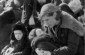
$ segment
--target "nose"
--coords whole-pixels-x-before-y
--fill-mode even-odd
[[[19,38],[19,35],[17,35],[17,38]]]
[[[48,30],[49,28],[47,24],[45,24],[44,27],[45,32],[48,33]]]

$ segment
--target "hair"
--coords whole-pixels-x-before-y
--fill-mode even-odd
[[[50,37],[51,39],[50,35],[46,34],[43,34],[38,37],[36,37],[32,40],[31,44],[31,46],[33,49],[37,48],[37,45],[42,42],[50,42],[51,41]]]
[[[11,36],[10,39],[12,40],[16,40],[14,33],[15,30],[19,30],[22,31],[23,35],[22,39],[24,40],[25,39],[29,39],[27,37],[28,33],[27,28],[23,25],[25,24],[14,24],[12,30]]]
[[[41,48],[40,49],[52,52],[55,50],[53,49],[57,49],[56,45],[55,47],[53,43],[47,42],[41,42],[37,44],[37,48]]]

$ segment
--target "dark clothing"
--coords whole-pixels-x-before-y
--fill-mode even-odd
[[[60,48],[64,46],[67,46],[68,47],[68,51],[65,51],[63,48],[63,50],[59,52],[55,52],[58,54],[62,55],[62,51],[63,53],[65,55],[69,55],[69,54],[74,55],[77,53],[77,49],[79,44],[79,41],[80,37],[74,32],[72,30],[60,28],[57,35],[59,35],[57,37],[58,39],[54,42],[59,44],[59,46],[62,46]],[[56,40],[56,37],[55,38]],[[67,54],[67,53],[68,53],[68,54]]]
[[[70,15],[68,13],[67,14],[62,11],[62,13],[61,13],[62,15],[61,15],[61,18],[62,20],[61,20],[62,22],[61,21],[59,25],[56,25],[48,30],[48,33],[50,33],[51,36],[52,36],[53,39],[53,42],[56,47],[58,47],[58,49],[56,49],[57,51],[54,51],[54,55],[60,54],[59,55],[76,55],[78,52],[80,55],[82,55],[84,52],[83,49],[85,48],[83,46],[85,45],[82,43],[82,44],[80,44],[81,43],[81,41],[84,42],[84,40],[81,39],[81,37],[80,37],[81,35],[79,35],[80,33],[76,33],[78,32],[81,31],[81,30],[79,30],[81,28],[82,30],[85,30],[83,29],[82,24],[80,24],[79,22],[78,23],[76,22],[77,20],[73,18],[71,15]],[[68,21],[74,21],[73,25],[71,22]],[[74,25],[74,23],[76,23],[76,25]],[[74,31],[75,29],[77,29],[76,31]],[[82,48],[78,46],[82,46]],[[67,46],[64,48],[64,46]],[[76,20],[75,22],[74,20]],[[71,28],[73,26],[73,28]],[[77,28],[74,27],[77,27]],[[73,19],[71,20],[71,19]],[[65,22],[67,22],[65,23]],[[64,26],[64,25],[66,25]],[[80,50],[82,50],[80,51]],[[81,52],[82,51],[82,53]],[[66,18],[66,19],[65,18]],[[65,19],[65,20],[64,19]],[[70,23],[70,24],[69,24]],[[77,24],[78,24],[78,25]],[[77,25],[77,26],[76,25]],[[77,26],[78,26],[78,27]],[[70,27],[70,28],[69,28]],[[82,28],[81,27],[82,27]],[[78,28],[78,29],[77,28]],[[72,30],[73,29],[73,30]],[[83,32],[84,33],[84,32]],[[63,48],[63,49],[62,48]],[[79,50],[78,49],[79,49]],[[53,53],[53,52],[52,53]],[[79,52],[80,52],[80,53]]]
[[[4,12],[3,10],[4,13],[0,15],[0,21],[4,24],[2,25],[6,24],[10,24],[14,22],[15,18],[15,16],[13,10],[9,10],[11,11],[9,11]]]
[[[10,46],[13,47],[14,47],[14,49],[13,53],[22,52],[20,55],[31,55],[31,52],[32,50],[30,46],[30,43],[27,43],[30,41],[25,41],[25,39],[22,43],[22,41],[16,41]]]
[[[40,11],[41,8],[44,4],[49,3],[52,1],[50,0],[46,0],[46,2],[42,4],[37,1],[39,0],[25,0],[24,2],[24,6],[23,4],[24,8],[22,12],[22,16],[21,21],[22,23],[24,19],[24,24],[29,27],[31,26],[33,27],[31,28],[40,27],[41,27],[41,23],[40,22],[37,18],[37,12],[41,12]],[[33,18],[35,23],[35,25],[31,25],[29,26],[29,20],[32,14],[33,14]]]
[[[14,47],[14,49],[13,53],[20,52],[22,52],[22,55],[31,55],[32,48],[31,48],[29,39],[27,37],[27,30],[25,26],[23,25],[25,24],[15,24],[13,27],[11,36],[11,40],[14,40],[12,41],[14,42],[10,43],[11,47]],[[21,40],[17,40],[15,37],[14,32],[14,30],[21,30],[23,32],[23,36]],[[21,54],[20,53],[20,55],[21,55]]]
[[[43,49],[50,51],[50,49],[48,49],[46,45],[42,45],[41,43],[43,42],[45,42],[49,44],[49,43],[54,46],[51,47],[56,46],[55,48],[52,49],[53,50],[54,49],[54,51],[51,51],[52,52],[52,55],[77,55],[77,54],[83,55],[84,52],[83,51],[84,51],[84,44],[83,43],[84,40],[80,39],[79,35],[77,35],[75,32],[72,31],[72,30],[66,28],[66,29],[65,28],[61,28],[57,32],[56,34],[57,34],[57,36],[52,32],[53,35],[51,35],[49,36],[49,35],[47,35],[46,36],[45,35],[43,36],[42,34],[41,36],[38,37],[35,37],[32,41],[31,43],[31,45],[33,49],[41,47],[41,49],[43,48]],[[40,46],[38,47],[39,43],[41,44]],[[50,45],[49,45],[49,48],[50,48]],[[56,31],[56,29],[54,29]],[[56,27],[55,27],[56,28]],[[41,45],[42,45],[42,46]],[[82,52],[81,52],[82,51]]]

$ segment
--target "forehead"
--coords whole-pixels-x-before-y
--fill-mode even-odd
[[[21,33],[23,31],[19,30],[14,30],[14,33]]]
[[[57,13],[55,12],[51,13],[49,13],[44,15],[41,19],[41,21],[44,20],[48,20],[46,19],[52,20],[50,19],[55,19],[55,18],[57,15]]]

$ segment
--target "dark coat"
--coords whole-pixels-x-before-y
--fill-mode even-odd
[[[39,0],[25,0],[24,2],[24,6],[23,4],[24,8],[22,12],[22,16],[21,21],[22,23],[24,20],[24,24],[27,26],[29,26],[30,24],[29,25],[29,20],[32,14],[34,18],[33,17],[35,24],[34,26],[32,25],[31,25],[33,28],[37,27],[41,27],[40,21],[37,19],[37,12],[41,12],[40,11],[41,8],[44,4],[49,3],[52,1],[50,0],[46,0],[46,2],[41,5],[42,4],[37,1]]]
[[[22,55],[31,55],[31,51],[32,51],[29,40],[28,41],[27,34],[27,30],[24,26],[24,25],[21,24],[21,26],[17,24],[16,23],[13,27],[12,31],[17,30],[21,30],[22,31],[24,36],[23,36],[21,40],[17,41],[19,40],[16,40],[16,39],[13,32],[12,32],[11,36],[11,40],[14,40],[12,41],[14,42],[10,43],[11,47],[14,47],[14,49],[13,53],[20,52],[22,52]]]
[[[70,16],[70,15],[67,14],[62,12],[62,16],[61,16],[62,21],[60,25],[54,26],[52,29],[49,30],[50,30],[53,36],[55,36],[53,38],[54,39],[54,43],[56,44],[57,43],[58,44],[59,50],[57,49],[57,51],[53,51],[57,53],[54,53],[54,55],[59,54],[59,55],[63,55],[64,54],[64,55],[74,55],[77,54],[77,53],[81,55],[83,55],[84,52],[83,50],[84,50],[84,43],[83,42],[84,42],[84,40],[82,40],[83,39],[83,37],[80,37],[84,35],[81,35],[80,33],[83,33],[84,34],[84,28],[83,28],[83,25],[79,22],[77,20]],[[70,22],[69,21],[71,21],[71,20],[69,20],[71,18],[72,20],[75,20],[73,24]],[[67,47],[61,50],[62,47],[65,46]],[[70,28],[70,27],[74,26],[74,28]],[[64,20],[64,18],[67,18]],[[82,30],[83,32],[80,32]],[[77,32],[80,32],[80,33],[77,33]],[[82,47],[79,47],[79,46],[82,46]],[[79,30],[81,28],[81,30]],[[65,23],[65,22],[67,22]],[[72,24],[70,25],[70,24]],[[76,26],[76,25],[78,25]],[[66,26],[68,26],[66,27]],[[76,28],[76,27],[78,27]],[[54,32],[54,31],[56,31]],[[80,50],[82,50],[80,51]],[[81,52],[82,51],[82,53]],[[68,17],[67,17],[68,16]],[[67,20],[68,19],[68,20]],[[75,25],[74,25],[75,24]],[[64,25],[65,25],[65,26]],[[68,28],[69,27],[69,28]],[[77,28],[78,28],[78,29]],[[76,30],[77,29],[77,30]],[[75,31],[74,30],[75,30]]]
[[[83,55],[81,54],[85,52],[83,52],[84,46],[83,48],[84,45],[82,45],[84,44],[80,45],[81,36],[83,36],[85,31],[84,27],[83,29],[83,24],[82,24],[69,14],[67,12],[63,11],[61,13],[61,19],[62,19],[59,25],[56,25],[48,30],[48,33],[52,33],[51,34],[51,35],[53,39],[53,42],[57,48],[58,47],[60,48],[56,49],[58,51],[54,51],[54,55],[58,55],[56,54],[63,55],[73,55],[77,54],[81,49],[82,51],[82,53],[79,55]],[[82,48],[78,47],[81,46],[82,46]],[[84,42],[83,39],[82,42]],[[57,21],[58,21],[58,20],[57,19]],[[56,44],[57,44],[57,45],[56,46]],[[79,50],[78,51],[78,49],[79,49]],[[50,31],[50,32],[49,32],[49,31]]]

